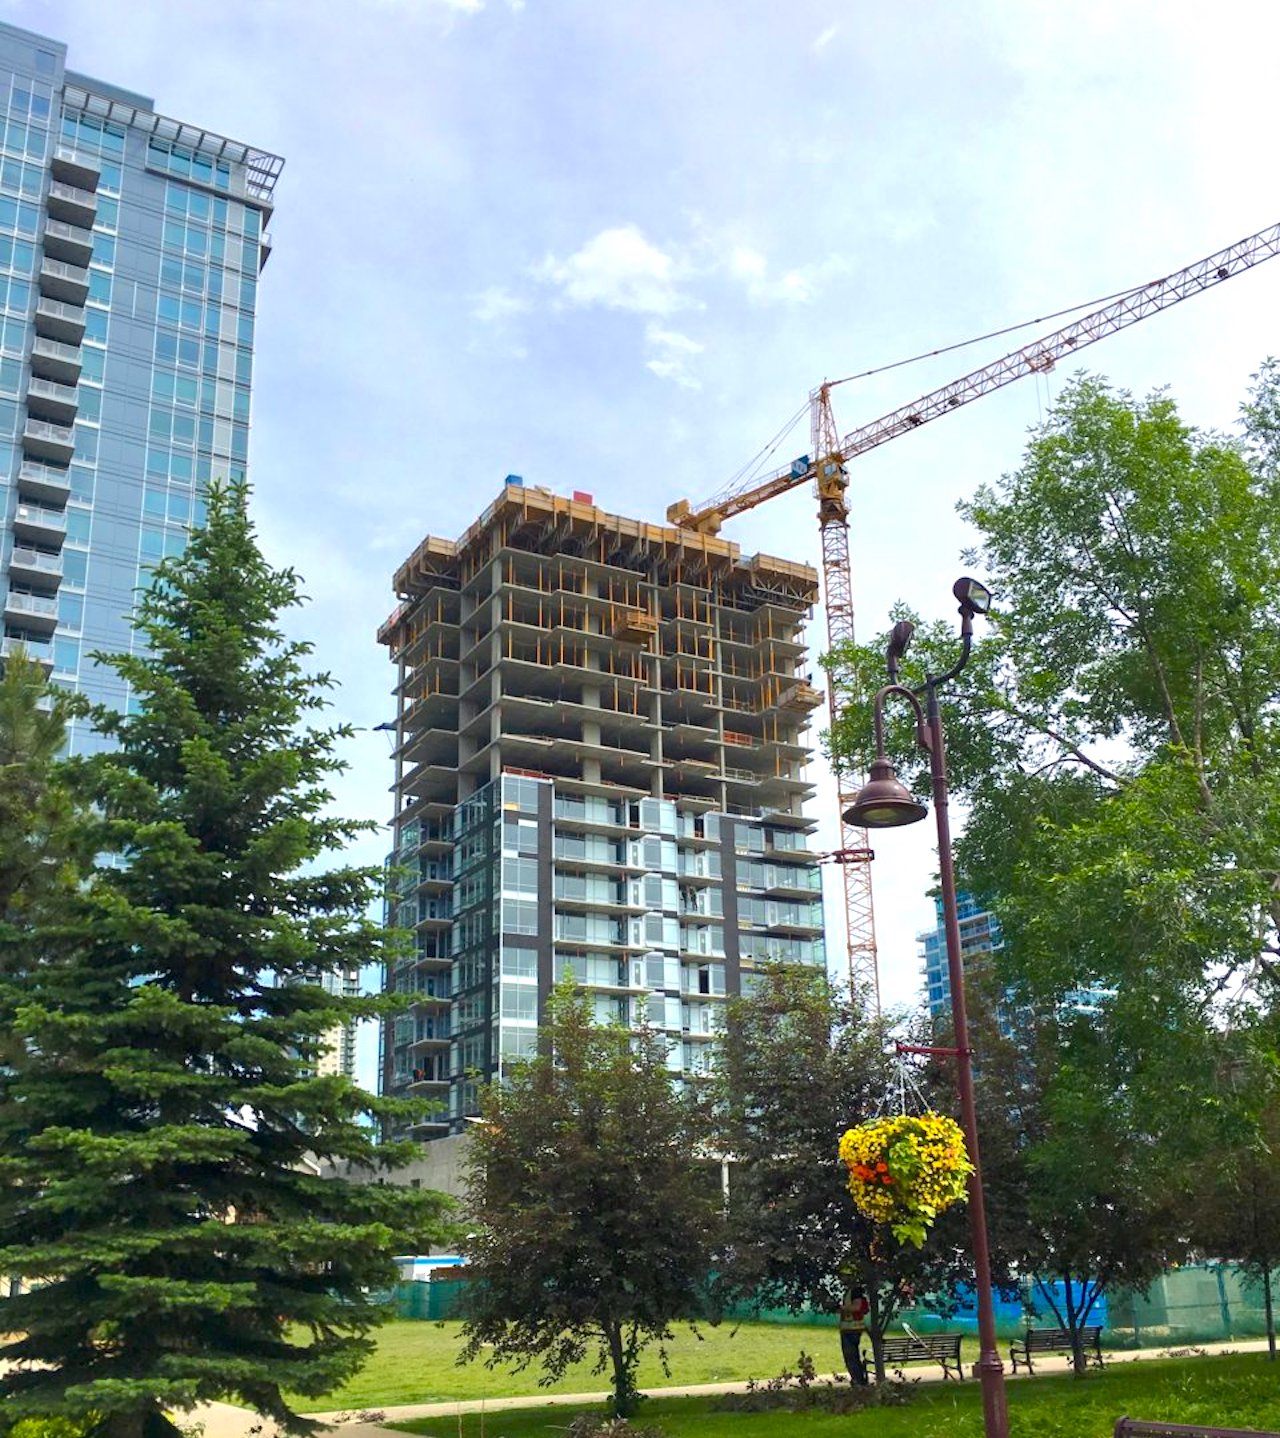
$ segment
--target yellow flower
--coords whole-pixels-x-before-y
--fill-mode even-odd
[[[897,1239],[921,1246],[936,1215],[966,1197],[967,1179],[973,1170],[966,1153],[963,1133],[955,1122],[944,1115],[929,1113],[922,1115],[901,1115],[873,1120],[848,1130],[841,1138],[837,1154],[849,1170],[848,1186],[856,1207],[874,1222],[888,1224]]]

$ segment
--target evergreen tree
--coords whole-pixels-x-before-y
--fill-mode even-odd
[[[84,864],[88,829],[68,787],[66,767],[56,762],[64,745],[68,717],[79,706],[72,696],[48,684],[40,665],[19,646],[5,661],[0,680],[0,924],[17,931],[69,879],[68,863],[73,871]]]
[[[148,1438],[176,1431],[165,1413],[218,1397],[241,1401],[298,1434],[316,1426],[293,1411],[285,1394],[323,1395],[355,1371],[373,1345],[368,1333],[384,1314],[375,1293],[396,1278],[391,1256],[441,1239],[444,1202],[437,1194],[317,1177],[312,1157],[382,1168],[404,1161],[401,1147],[374,1145],[375,1122],[395,1109],[338,1075],[316,1076],[316,1062],[336,1025],[382,1011],[383,1001],[326,994],[315,977],[382,960],[381,930],[366,917],[380,881],[377,871],[324,862],[367,827],[330,815],[327,781],[343,767],[334,750],[347,728],[314,726],[330,680],[303,671],[309,645],[285,641],[277,615],[302,601],[296,575],[269,567],[256,545],[243,486],[210,491],[207,527],[193,534],[185,556],[159,566],[136,608],[141,654],[98,657],[129,683],[129,712],[97,711],[94,722],[117,746],[90,763],[103,850],[116,857],[34,929],[30,960],[0,977],[0,1003],[22,1044],[0,1104],[0,1269],[39,1282],[36,1291],[0,1300],[0,1359],[18,1365],[0,1375],[0,1431],[29,1414],[77,1419],[103,1438]]]

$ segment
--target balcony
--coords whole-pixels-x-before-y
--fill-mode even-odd
[[[14,514],[13,527],[15,538],[28,540],[37,544],[60,547],[66,535],[66,512],[32,504],[19,503]]]
[[[60,584],[63,571],[63,562],[60,554],[52,554],[24,547],[15,547],[11,554],[9,566],[9,579],[49,592],[56,592]]]
[[[54,507],[61,507],[68,500],[70,491],[68,470],[48,466],[32,461],[26,461],[19,468],[18,485],[21,498],[39,504],[48,504]]]
[[[39,276],[40,293],[53,299],[76,305],[83,305],[88,296],[89,284],[89,273],[87,268],[46,256],[43,258]]]
[[[50,185],[47,200],[47,209],[51,218],[89,229],[93,225],[96,214],[96,195],[91,191],[55,180]]]
[[[72,427],[48,422],[29,417],[23,432],[22,441],[24,454],[62,464],[69,464],[74,455],[74,433]]]
[[[50,641],[33,637],[6,636],[0,642],[0,659],[6,659],[19,649],[25,650],[27,657],[40,663],[44,667],[46,674],[51,673],[53,668],[53,649]]]
[[[95,156],[64,146],[59,146],[55,149],[51,162],[52,175],[55,180],[88,191],[96,191],[100,176],[100,164]]]
[[[32,378],[29,382],[27,395],[28,411],[32,417],[68,425],[74,422],[78,408],[78,391],[75,386],[62,384],[51,380]]]
[[[85,312],[82,306],[41,296],[37,304],[34,320],[36,333],[41,336],[78,346],[83,339],[85,331]]]
[[[79,347],[51,339],[37,337],[33,343],[30,360],[33,375],[68,385],[75,385],[79,381],[82,361]]]
[[[93,243],[91,234],[88,229],[56,219],[50,219],[46,224],[42,240],[44,250],[47,255],[75,266],[87,266],[92,256]]]
[[[51,634],[56,627],[58,606],[56,598],[41,595],[17,592],[10,589],[5,598],[3,612],[5,622],[21,629],[41,634]]]

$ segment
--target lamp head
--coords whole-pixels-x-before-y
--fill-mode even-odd
[[[900,620],[893,626],[886,654],[888,674],[895,683],[898,676],[900,662],[907,652],[914,633],[914,624],[908,620]]]
[[[969,617],[989,614],[992,596],[990,590],[978,581],[969,577],[962,577],[953,585],[953,594],[960,604],[961,612]]]
[[[902,826],[923,820],[927,813],[927,807],[917,802],[906,788],[897,778],[892,763],[881,754],[871,765],[869,778],[843,815],[844,820],[851,825],[869,828],[885,828]]]

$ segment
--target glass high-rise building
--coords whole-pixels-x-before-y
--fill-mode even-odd
[[[21,644],[63,684],[119,708],[130,701],[120,678],[90,660],[94,649],[125,651],[135,643],[129,620],[138,589],[157,560],[182,551],[190,525],[202,516],[201,490],[212,479],[246,476],[257,279],[270,250],[267,228],[280,158],[157,112],[151,99],[67,70],[65,44],[0,24],[0,561],[4,569],[3,653]],[[81,751],[94,741],[84,728],[71,739]]]

